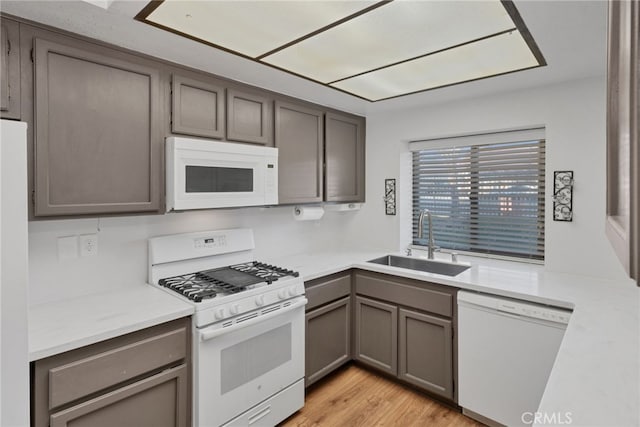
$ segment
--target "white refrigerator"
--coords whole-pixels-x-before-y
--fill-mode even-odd
[[[27,124],[22,122],[0,120],[0,296],[0,427],[29,427],[29,372],[28,349],[28,250],[27,212],[27,166],[26,143]]]

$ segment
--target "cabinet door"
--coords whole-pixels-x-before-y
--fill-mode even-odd
[[[356,333],[355,358],[359,361],[396,376],[397,370],[397,307],[392,305],[356,296]]]
[[[161,204],[162,154],[160,81],[158,70],[137,62],[133,56],[97,47],[93,52],[89,43],[63,44],[35,38],[35,215],[39,216],[159,211]]]
[[[279,150],[278,166],[279,170],[279,204],[295,203],[320,202],[323,198],[323,145],[324,141],[323,126],[323,112],[293,104],[277,101],[275,105],[275,145]]]
[[[305,370],[306,386],[310,385],[350,360],[350,314],[351,310],[350,297],[344,298],[312,311],[306,314],[306,347],[305,351],[306,365]]]
[[[610,1],[609,6],[608,73],[607,78],[608,105],[607,112],[607,204],[606,233],[623,265],[629,274],[640,286],[640,200],[640,143],[638,135],[640,108],[640,5],[636,2],[626,2]]]
[[[364,159],[365,155],[364,120],[332,113],[326,113],[325,150],[325,201],[364,201],[365,197],[365,176]]]
[[[179,366],[113,391],[51,415],[50,420],[50,427],[111,427],[115,426],[148,427],[187,427],[187,414],[190,409],[187,406],[187,364]]]
[[[429,391],[450,399],[453,399],[453,383],[452,328],[451,321],[403,309],[399,309],[399,366],[398,377],[410,383]]]
[[[265,97],[254,94],[247,93],[232,89],[227,89],[227,140],[254,143],[269,145],[273,145],[273,121],[272,100]]]
[[[10,119],[20,119],[20,74],[19,23],[4,19],[0,19],[0,42],[2,51],[0,56],[1,62],[0,67],[0,117]]]
[[[182,134],[220,139],[225,138],[225,115],[224,88],[213,84],[199,81],[174,74],[172,78],[172,132]]]

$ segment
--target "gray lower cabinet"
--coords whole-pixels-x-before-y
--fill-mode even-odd
[[[338,202],[364,202],[365,198],[365,123],[364,118],[333,113],[327,113],[325,119],[325,201]]]
[[[35,38],[34,43],[34,91],[35,131],[34,142],[35,174],[35,216],[123,213],[160,211],[163,199],[162,179],[163,171],[160,71],[132,55],[66,38],[61,42]]]
[[[187,384],[187,367],[183,364],[117,390],[82,403],[65,410],[51,414],[50,419],[50,427],[91,427],[136,426],[162,427],[187,426],[184,417],[180,418],[180,413],[184,413],[189,410],[186,406]]]
[[[272,110],[273,99],[254,93],[245,92],[235,89],[227,89],[227,140],[234,141],[261,144],[271,146],[273,145],[273,108]]]
[[[0,68],[0,117],[7,119],[21,119],[20,88],[20,60],[19,25],[17,22],[2,18],[0,21],[0,49],[2,49],[0,56],[1,61]]]
[[[355,322],[356,328],[355,359],[361,362],[393,375],[397,375],[397,316],[398,308],[393,305],[357,296],[355,300]]]
[[[453,345],[451,320],[444,319],[405,309],[399,309],[399,338],[398,355],[399,361],[398,374],[399,378],[424,389],[451,399],[453,398],[453,364],[452,349]]]
[[[184,318],[33,362],[32,373],[32,423],[34,427],[88,426],[186,427],[190,424],[191,414],[190,377],[191,355],[190,351],[191,323],[189,318]]]
[[[319,202],[323,201],[323,154],[324,146],[323,111],[287,102],[275,101],[275,145],[278,149],[279,189],[279,204]]]
[[[440,285],[383,274],[365,271],[356,271],[354,275],[356,296],[355,305],[356,344],[355,357],[358,361],[395,376],[404,381],[422,389],[454,401],[454,362],[455,358],[453,335],[455,318],[454,307],[456,289]]]
[[[224,139],[226,127],[225,112],[225,90],[222,86],[185,77],[174,73],[172,79],[172,88],[171,129],[173,133],[182,134],[218,139]]]
[[[351,298],[348,296],[306,313],[306,361],[305,365],[306,386],[310,385],[350,360],[350,326]]]
[[[305,283],[305,290],[308,301],[306,308],[305,348],[305,385],[309,386],[350,360],[352,343],[351,336],[352,325],[351,318],[352,309],[351,300],[351,272],[347,271],[316,279]]]

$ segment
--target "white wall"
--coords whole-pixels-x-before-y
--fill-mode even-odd
[[[235,209],[162,215],[29,222],[30,278],[30,305],[146,281],[147,252],[146,239],[158,235],[201,230],[251,226],[255,232],[258,258],[353,247],[390,250],[404,249],[410,241],[411,204],[410,191],[410,171],[406,166],[408,140],[545,124],[547,139],[547,182],[551,183],[554,169],[575,171],[574,221],[570,223],[552,222],[550,189],[547,190],[546,241],[546,270],[619,279],[626,277],[604,234],[605,198],[605,82],[603,77],[582,80],[529,90],[498,94],[421,109],[375,113],[367,117],[367,202],[359,212],[327,212],[321,221],[297,222],[292,219],[292,207]],[[57,255],[57,237],[96,232],[99,223],[99,256],[59,261]],[[399,178],[398,216],[384,216],[383,191],[385,178]]]
[[[407,142],[411,140],[537,125],[546,125],[546,173],[547,190],[545,260],[546,270],[611,278],[626,277],[604,234],[605,202],[605,98],[606,89],[604,77],[597,77],[533,89],[503,93],[420,109],[375,113],[367,117],[367,203],[357,215],[353,238],[367,246],[393,250],[404,249],[410,241],[411,206],[410,185],[411,172],[407,167]],[[553,170],[573,170],[575,179],[574,198],[574,221],[569,223],[552,221]],[[385,216],[382,198],[385,177],[399,179],[398,216]]]
[[[347,246],[346,232],[354,218],[354,212],[326,212],[320,221],[294,221],[293,216],[293,207],[277,207],[198,211],[160,215],[42,221],[29,222],[29,251],[30,305],[98,292],[116,287],[147,282],[147,239],[154,236],[193,231],[246,227],[254,229],[257,260],[305,252],[339,249]],[[57,237],[86,234],[98,232],[98,256],[59,260],[57,253]]]

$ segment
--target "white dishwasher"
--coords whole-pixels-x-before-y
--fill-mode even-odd
[[[466,414],[486,422],[485,418],[507,426],[517,426],[530,425],[540,401],[568,322],[571,311],[482,294],[460,291],[458,295],[458,402]]]

